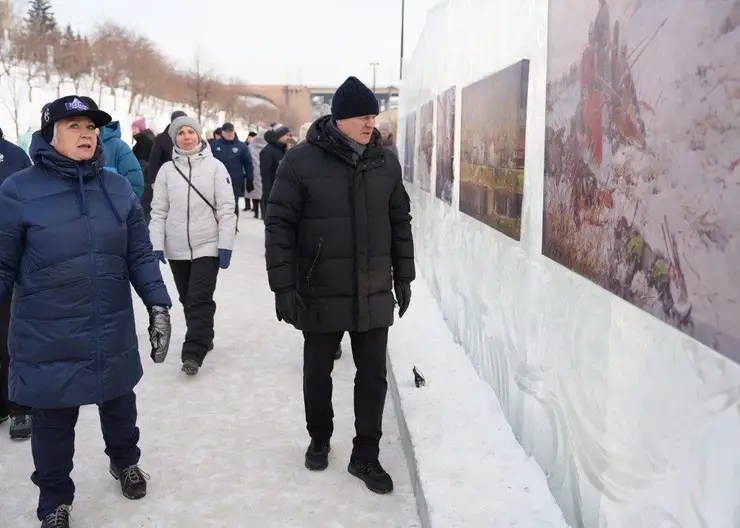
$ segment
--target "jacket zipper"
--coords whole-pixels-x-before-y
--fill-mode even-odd
[[[93,280],[93,307],[95,326],[95,336],[96,344],[95,359],[99,392],[98,401],[103,404],[103,387],[100,342],[99,300],[99,293],[97,272],[95,260],[95,249],[93,243],[93,239],[91,225],[88,213],[83,210],[83,215],[85,219],[88,241]],[[83,187],[82,192],[86,192]]]
[[[193,251],[190,234],[190,205],[192,177],[192,166],[191,162],[189,158],[188,159],[189,174],[188,172],[188,183],[189,181],[187,196],[186,226],[186,230],[188,245],[190,253],[190,260],[193,261]],[[172,163],[175,163],[174,159]]]
[[[306,278],[307,287],[311,287],[311,281],[315,265],[316,265],[321,253],[323,246],[324,238],[320,237],[315,249],[313,259]]]
[[[355,300],[354,298],[355,325],[359,327],[359,304],[360,300],[358,263],[357,246],[356,219],[355,194],[355,182],[357,175],[357,167],[355,164],[351,179],[349,177],[349,195],[351,207],[352,232],[353,242],[354,266],[354,278]]]

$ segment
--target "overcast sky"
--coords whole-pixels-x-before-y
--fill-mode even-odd
[[[337,86],[349,75],[356,75],[368,84],[372,83],[372,62],[380,63],[377,69],[377,86],[398,82],[399,69],[401,0],[223,0],[215,1],[191,0],[51,0],[60,26],[68,24],[90,34],[98,23],[110,20],[134,29],[155,41],[166,55],[184,67],[192,64],[196,49],[200,48],[205,61],[226,79],[233,75],[253,84],[296,84]],[[405,55],[409,57],[423,28],[428,10],[442,0],[406,0]]]

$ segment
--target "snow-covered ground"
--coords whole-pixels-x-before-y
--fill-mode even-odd
[[[159,528],[218,527],[352,527],[414,527],[420,525],[390,392],[384,422],[385,433],[381,445],[381,461],[395,480],[395,493],[387,496],[376,496],[346,470],[354,434],[352,397],[354,370],[348,342],[344,344],[345,354],[334,370],[335,431],[329,468],[324,472],[310,472],[302,466],[307,437],[304,424],[302,390],[302,338],[300,333],[276,321],[272,294],[268,289],[264,261],[263,223],[243,212],[231,268],[220,275],[216,294],[217,310],[215,347],[198,376],[189,380],[180,371],[179,351],[184,331],[184,321],[179,303],[173,308],[173,341],[166,364],[154,365],[148,357],[147,316],[139,302],[137,318],[145,375],[137,389],[141,432],[142,468],[151,475],[148,497],[136,503],[122,498],[118,484],[109,476],[96,406],[83,407],[76,430],[75,479],[77,493],[73,513],[74,527],[155,527]],[[6,425],[0,426],[0,528],[34,527],[37,490],[29,478],[33,468],[29,442],[11,443]],[[177,295],[168,267],[162,268],[173,299]],[[456,457],[459,453],[446,451],[441,456]]]
[[[41,79],[32,82],[31,98],[22,66],[14,69],[11,75],[0,75],[0,125],[7,139],[15,141],[30,129],[37,130],[40,124],[42,106],[47,103],[57,99],[57,80],[53,75],[50,83],[43,84]],[[113,119],[121,123],[122,138],[131,145],[131,123],[139,117],[146,117],[153,131],[160,132],[169,124],[171,113],[175,110],[182,110],[192,116],[197,116],[196,112],[186,105],[159,100],[137,101],[129,115],[130,92],[119,88],[113,92],[106,87],[101,92],[98,85],[85,78],[77,91],[71,82],[63,82],[59,89],[59,96],[76,94],[92,97],[101,109],[112,115]],[[204,119],[202,125],[205,130],[214,129],[222,124],[225,118],[222,113],[215,119]],[[235,126],[240,137],[246,137],[247,123],[235,121]],[[18,123],[18,133],[16,133],[16,115]]]

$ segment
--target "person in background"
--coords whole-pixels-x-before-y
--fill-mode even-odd
[[[229,268],[236,232],[236,216],[233,190],[227,170],[221,162],[214,158],[207,142],[201,139],[202,130],[197,121],[188,117],[180,117],[171,123],[170,132],[174,146],[173,160],[163,165],[154,185],[151,221],[149,227],[154,252],[162,263],[169,262],[184,311],[187,329],[182,349],[182,371],[190,376],[197,374],[206,356],[213,348],[216,303],[213,298],[219,270]]]
[[[395,140],[393,136],[390,122],[386,120],[381,120],[383,121],[378,121],[377,128],[381,135],[382,146],[390,150],[398,159],[398,152],[397,147],[395,144]]]
[[[155,138],[149,161],[149,166],[151,170],[151,177],[155,179],[161,167],[165,163],[172,160],[172,155],[173,145],[169,130],[171,125],[167,125],[162,133],[158,134]],[[171,114],[170,124],[179,117],[186,116],[185,112],[178,110]]]
[[[147,203],[147,207],[144,211],[147,224],[149,223],[150,215],[150,211],[148,206],[151,202],[151,196],[152,190],[151,183],[151,179],[148,173],[149,169],[149,162],[155,139],[155,134],[148,128],[146,119],[142,117],[136,120],[132,124],[132,136],[135,142],[132,150],[140,165],[142,170],[144,181],[144,189],[141,198],[142,205]]]
[[[239,211],[239,198],[244,195],[245,190],[249,192],[253,191],[253,169],[251,156],[246,144],[238,140],[233,124],[227,122],[222,127],[222,139],[214,143],[213,154],[215,158],[223,163],[229,174],[233,188],[235,207],[235,211],[238,217]]]
[[[132,123],[132,137],[135,142],[132,151],[142,167],[148,166],[155,139],[154,133],[148,128],[146,118],[140,117]]]
[[[289,128],[286,125],[276,124],[272,129],[265,132],[264,137],[267,144],[260,153],[260,168],[262,180],[262,188],[263,212],[264,212],[275,180],[277,169],[287,150],[287,144],[291,136]]]
[[[61,98],[44,107],[41,130],[33,135],[31,154],[36,165],[8,177],[0,187],[0,301],[4,302],[15,288],[10,325],[10,396],[16,402],[33,408],[32,453],[35,469],[30,479],[40,490],[37,514],[43,528],[67,528],[75,491],[72,474],[76,424],[81,405],[97,404],[110,472],[126,498],[136,500],[146,496],[148,476],[138,467],[140,456],[135,387],[143,374],[133,309],[132,286],[148,309],[151,356],[155,363],[163,362],[168,352],[170,334],[169,309],[171,303],[150,242],[141,207],[129,181],[104,169],[103,145],[95,130],[111,122],[111,116],[74,95]]]
[[[212,149],[213,147],[214,142],[218,141],[218,140],[222,139],[222,130],[219,126],[210,134],[210,138],[207,140]]]
[[[9,434],[11,439],[17,440],[28,439],[31,435],[32,410],[28,407],[22,406],[10,400],[9,395],[9,366],[8,333],[11,314],[12,290],[0,303],[0,424],[10,420]],[[1,128],[0,130],[0,184],[15,173],[32,166],[30,159],[22,148],[5,139]]]
[[[260,154],[267,144],[263,134],[256,134],[252,139],[248,146],[250,154],[252,158],[254,179],[253,182],[253,191],[245,193],[245,200],[249,203],[251,200],[254,211],[254,218],[260,218],[260,209],[262,209],[262,218],[264,218],[264,208],[261,208],[263,193],[262,179],[260,165]]]
[[[414,252],[409,197],[404,188],[398,158],[388,155],[373,124],[380,109],[375,94],[355,77],[350,77],[337,89],[332,102],[332,113],[315,121],[308,132],[306,141],[288,152],[279,167],[269,200],[266,218],[266,261],[270,289],[275,293],[277,318],[304,332],[303,385],[307,428],[311,441],[305,455],[305,466],[312,471],[327,468],[333,427],[332,384],[333,356],[345,332],[349,332],[356,369],[354,399],[356,433],[348,470],[375,493],[387,493],[393,490],[393,481],[378,460],[387,387],[386,353],[389,327],[394,323],[394,290],[401,318],[405,313],[411,300],[411,283],[415,278]]]
[[[123,176],[129,181],[137,197],[141,200],[144,190],[145,183],[141,166],[138,161],[132,150],[121,138],[120,122],[113,121],[100,129],[102,142],[105,155],[105,168]],[[92,100],[86,100],[89,98],[81,98],[91,107],[93,107]]]
[[[251,205],[253,200],[249,195],[255,195],[256,193],[254,190],[251,194],[245,187],[245,205],[243,211],[249,211],[252,209]],[[250,131],[245,142],[249,146],[252,144],[257,134],[255,131]],[[254,168],[254,158],[252,155],[253,169],[253,180],[262,179],[258,173]],[[259,211],[255,208],[255,218],[259,218]],[[261,197],[261,189],[259,193]],[[256,186],[256,183],[252,183]],[[251,149],[250,154],[251,156]]]

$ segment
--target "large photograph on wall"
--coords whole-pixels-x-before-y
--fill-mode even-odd
[[[452,203],[454,180],[455,111],[455,103],[456,89],[452,87],[438,95],[437,102],[436,166],[436,196],[448,204]]]
[[[433,119],[434,105],[433,101],[429,101],[420,108],[419,117],[419,143],[418,160],[416,170],[416,184],[423,190],[427,192],[431,192],[431,176],[432,160],[434,144],[434,138]]]
[[[486,224],[516,240],[520,240],[524,173],[529,60],[523,60],[473,84],[462,89],[461,108],[460,211]]]
[[[414,164],[416,141],[415,143],[416,131],[416,114],[414,112],[407,114],[405,120],[404,136],[403,169],[403,179],[410,183],[414,181]]]
[[[740,1],[676,0],[669,2],[636,2],[632,0],[554,0],[550,2],[548,58],[543,254],[729,357],[740,362],[740,53]]]

